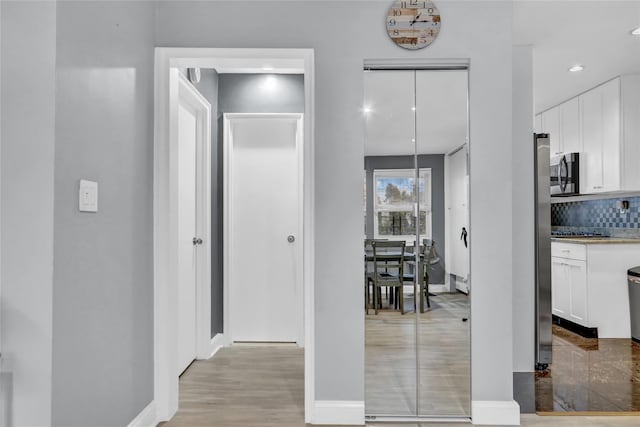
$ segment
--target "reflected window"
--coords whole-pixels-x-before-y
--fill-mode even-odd
[[[385,238],[403,240],[415,240],[416,234],[416,214],[417,208],[414,194],[419,193],[420,227],[419,232],[422,237],[431,238],[431,169],[420,169],[418,182],[416,184],[415,169],[394,169],[392,170],[374,170],[374,238]]]

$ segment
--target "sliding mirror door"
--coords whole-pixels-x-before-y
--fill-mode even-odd
[[[365,414],[377,420],[442,417],[465,418],[470,417],[470,339],[468,261],[468,157],[467,70],[366,70],[364,74],[365,89],[364,110],[366,129],[365,156],[365,294],[369,310],[365,316]],[[372,253],[376,241],[397,241],[403,243],[402,271],[387,268]],[[401,283],[390,286],[377,278],[401,274]],[[372,296],[376,291],[378,309],[376,313]]]
[[[385,241],[404,243],[406,247],[413,244],[416,232],[414,183],[415,179],[415,128],[413,71],[372,71],[364,73],[365,86],[364,113],[366,125],[366,138],[364,163],[366,180],[365,243],[365,255],[368,259],[365,274],[365,287],[369,288],[365,324],[365,367],[366,413],[381,416],[412,416],[416,414],[416,326],[412,298],[411,282],[404,281],[410,274],[410,264],[403,262],[402,272],[397,268],[387,266],[399,262],[393,258],[372,260],[374,242]],[[400,283],[386,280],[385,275],[398,277]],[[385,248],[377,248],[376,253],[384,252]],[[403,315],[400,305],[400,298],[404,311]]]
[[[425,174],[431,178],[426,184],[429,188],[430,199],[426,199],[426,233],[417,236],[423,247],[423,294],[430,301],[424,311],[418,310],[417,343],[418,373],[418,416],[470,417],[470,308],[468,290],[468,245],[469,241],[468,212],[468,175],[467,170],[468,122],[467,103],[468,95],[466,70],[419,70],[415,74],[418,169],[421,175]],[[456,265],[466,261],[466,269]]]

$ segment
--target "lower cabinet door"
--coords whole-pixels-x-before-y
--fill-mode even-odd
[[[588,315],[587,306],[588,302],[587,287],[587,273],[585,261],[567,259],[565,262],[566,274],[568,278],[570,294],[569,318],[567,319],[584,326],[588,326]]]
[[[560,317],[569,320],[570,296],[569,278],[567,274],[567,259],[558,257],[552,257],[552,314]]]

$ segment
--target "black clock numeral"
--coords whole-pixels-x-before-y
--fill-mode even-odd
[[[397,36],[399,35],[399,31],[398,29],[394,29],[393,31],[393,35]]]
[[[398,9],[393,9],[392,13],[394,17],[395,16],[401,16],[401,11]]]
[[[417,6],[418,2],[418,0],[410,0],[410,5],[415,6]]]
[[[397,23],[395,19],[391,19],[388,21],[388,25],[391,26],[396,26]]]
[[[423,1],[422,4],[421,8],[423,9],[426,8],[426,2]]]
[[[427,10],[429,15],[431,15],[429,16],[433,15],[434,11],[434,8],[428,8]]]
[[[401,1],[400,3],[400,7],[402,8],[406,8],[407,6],[407,2],[405,1]]]

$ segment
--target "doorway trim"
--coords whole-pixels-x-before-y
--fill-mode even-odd
[[[231,265],[231,256],[233,245],[231,234],[234,216],[231,199],[232,194],[231,183],[233,156],[233,138],[230,125],[232,120],[240,118],[244,119],[253,118],[292,119],[296,121],[296,140],[295,144],[297,176],[299,185],[297,191],[298,204],[297,209],[297,227],[294,232],[296,236],[300,236],[301,244],[296,248],[295,265],[302,266],[303,252],[305,237],[302,227],[304,223],[304,190],[302,184],[304,180],[304,113],[223,113],[223,186],[224,190],[223,215],[223,271],[226,272],[223,279],[224,311],[224,331],[225,341],[230,345],[233,340],[233,325],[229,308],[232,306]],[[297,305],[295,314],[297,326],[296,335],[296,344],[300,347],[304,347],[304,298],[304,292],[300,286],[300,296],[297,300]],[[302,281],[303,271],[296,270],[296,281]]]
[[[154,111],[154,196],[153,208],[154,244],[154,402],[156,422],[166,421],[172,418],[178,408],[178,378],[174,368],[177,362],[176,300],[177,295],[175,256],[176,207],[175,160],[177,149],[172,142],[171,134],[170,97],[175,90],[170,83],[170,68],[188,68],[192,67],[213,68],[221,66],[238,69],[261,68],[267,64],[285,72],[298,72],[304,75],[305,107],[303,119],[303,149],[304,153],[302,190],[303,194],[303,282],[304,354],[305,422],[312,423],[315,397],[314,300],[314,123],[314,49],[180,48],[157,47],[155,51]]]

